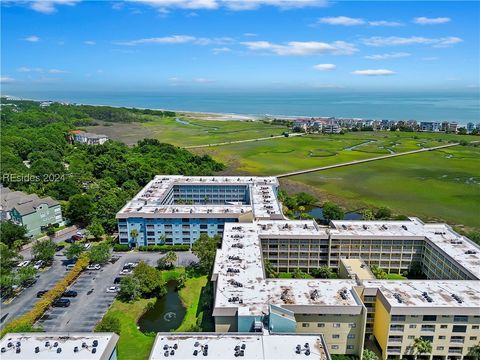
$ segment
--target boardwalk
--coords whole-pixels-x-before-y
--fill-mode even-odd
[[[281,178],[294,176],[314,172],[331,169],[349,166],[355,165],[363,163],[375,161],[407,155],[429,151],[432,151],[445,148],[451,147],[459,145],[459,143],[452,143],[449,144],[438,146],[399,153],[381,156],[360,160],[337,164],[320,167],[302,170],[287,173],[276,175],[276,177]]]

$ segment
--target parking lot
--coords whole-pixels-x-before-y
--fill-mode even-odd
[[[103,316],[115,298],[116,294],[105,292],[109,287],[114,286],[114,280],[119,274],[125,263],[144,261],[151,265],[156,266],[157,261],[162,255],[158,253],[139,252],[137,253],[116,253],[115,255],[120,257],[118,261],[113,264],[109,263],[103,266],[101,270],[86,270],[81,274],[77,280],[69,289],[78,292],[77,297],[69,298],[71,302],[70,306],[65,308],[50,308],[38,322],[37,325],[41,326],[46,331],[92,331],[95,325]],[[179,252],[177,261],[178,265],[187,265],[197,260],[193,254],[187,252]]]

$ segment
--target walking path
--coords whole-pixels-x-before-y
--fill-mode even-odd
[[[268,140],[272,139],[285,138],[305,135],[305,133],[290,133],[288,137],[281,135],[266,137],[250,139],[225,142],[219,143],[215,143],[199,145],[185,146],[182,148],[186,149],[203,148],[217,146],[227,145],[241,143],[260,141]]]
[[[365,159],[348,162],[320,167],[302,170],[287,173],[276,175],[277,178],[281,178],[299,175],[314,172],[336,168],[354,165],[369,162],[381,160],[395,157],[413,154],[428,151],[432,151],[459,145],[459,143],[452,143],[449,144],[427,148],[392,154]]]

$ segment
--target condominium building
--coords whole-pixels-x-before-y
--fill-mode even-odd
[[[251,222],[256,219],[283,219],[281,207],[277,199],[278,182],[276,178],[270,177],[195,177],[173,176],[157,176],[130,201],[117,215],[119,238],[120,243],[132,246],[162,244],[190,244],[197,240],[202,233],[212,236],[223,233],[225,223],[238,222]],[[131,236],[137,232],[138,236]]]
[[[329,354],[322,336],[318,334],[271,334],[267,332],[254,334],[250,333],[223,334],[213,333],[158,333],[151,351],[149,360],[162,360],[168,357],[180,360],[188,360],[197,358],[204,358],[222,360],[235,359],[239,357],[246,360],[268,360],[279,359],[284,360],[297,359],[330,360]]]
[[[49,333],[37,332],[35,333],[7,333],[0,341],[1,352],[0,357],[3,360],[52,360],[56,359],[67,360],[117,360],[117,343],[119,339],[118,335],[114,333],[87,333],[71,332]]]

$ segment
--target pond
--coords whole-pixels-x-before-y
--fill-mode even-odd
[[[167,283],[167,294],[161,298],[157,300],[153,307],[147,311],[144,315],[142,315],[138,322],[139,329],[143,332],[168,332],[179,327],[185,315],[186,311],[182,304],[177,292],[176,289],[177,281],[172,280]]]
[[[316,219],[324,220],[323,211],[321,207],[315,207],[308,209],[307,213],[312,216]],[[344,218],[344,220],[362,220],[362,214],[354,211],[352,212],[346,212]]]

